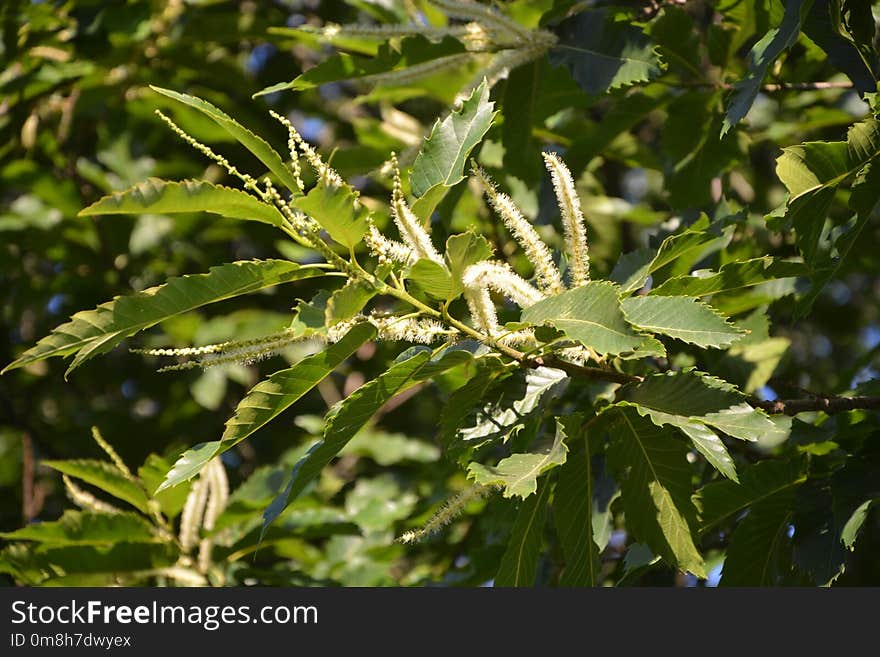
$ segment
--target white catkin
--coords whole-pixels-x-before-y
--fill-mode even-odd
[[[368,231],[364,236],[364,240],[372,254],[377,257],[382,264],[389,264],[395,262],[403,263],[407,265],[416,263],[417,258],[412,249],[408,246],[402,243],[387,238],[379,232],[375,225],[371,224]]]
[[[462,514],[465,508],[471,501],[485,497],[492,493],[496,488],[492,486],[485,486],[476,484],[448,499],[428,521],[421,528],[405,532],[396,540],[406,544],[415,543],[437,532],[452,522]]]
[[[210,533],[214,526],[217,519],[225,508],[229,494],[228,481],[222,461],[219,457],[215,457],[207,465],[203,471],[202,478],[208,486],[209,491],[201,526],[205,533]],[[211,564],[211,555],[213,547],[213,537],[206,537],[201,539],[199,544],[198,567],[203,572],[207,572]]]
[[[193,360],[161,368],[160,372],[187,370],[198,367],[208,367],[235,362],[247,364],[269,357],[294,344],[309,339],[307,335],[297,334],[289,329],[278,333],[249,340],[233,341],[200,347],[176,349],[152,349],[141,352],[149,355],[160,356],[193,357]]]
[[[115,450],[103,437],[96,426],[91,429],[93,438],[103,451],[108,455],[119,472],[127,479],[131,481],[136,481],[131,472],[122,459]]]
[[[570,284],[572,288],[580,286],[590,281],[589,268],[589,257],[585,226],[585,222],[580,203],[571,173],[564,163],[554,153],[546,152],[543,155],[546,167],[550,174],[561,213],[567,250],[570,260],[571,279]]]
[[[472,320],[476,327],[482,330],[491,336],[497,334],[498,330],[498,321],[496,312],[487,286],[476,285],[471,287],[464,286],[464,294]]]
[[[521,308],[527,308],[544,298],[543,294],[514,272],[507,263],[487,261],[481,261],[466,268],[462,277],[462,283],[466,289],[487,288],[493,290],[503,295],[515,303]]]
[[[448,329],[441,323],[435,319],[407,317],[403,318],[389,317],[370,317],[369,321],[377,327],[378,339],[393,341],[403,341],[411,343],[431,344],[441,339],[457,334],[457,331]]]
[[[396,37],[402,37],[414,35],[421,35],[430,39],[439,40],[447,36],[459,36],[466,33],[462,26],[439,27],[417,24],[343,24],[329,23],[322,27],[316,27],[307,25],[299,26],[298,31],[317,34],[330,39],[341,37],[378,38],[384,40]]]
[[[297,138],[300,137],[290,121],[273,110],[270,110],[270,115],[282,124],[288,130],[288,150],[291,158],[290,169],[296,184],[300,192],[303,192],[305,188],[301,176],[301,169],[299,161],[299,154],[297,146]]]
[[[159,110],[155,110],[156,114],[164,121],[169,128],[185,142],[197,151],[223,168],[231,175],[241,180],[248,189],[256,189],[256,180],[251,176],[241,172],[224,157],[217,154],[207,146],[196,140],[178,126],[166,115]]]
[[[394,169],[394,185],[392,195],[391,215],[405,244],[410,247],[417,257],[429,259],[439,264],[446,270],[445,262],[432,243],[430,237],[418,218],[406,204],[401,184],[398,164],[396,155],[392,154],[392,165]]]
[[[208,494],[210,489],[204,479],[200,477],[193,483],[182,510],[179,533],[179,541],[184,552],[188,554],[199,541],[199,534]]]
[[[123,513],[120,509],[110,504],[98,499],[90,493],[80,488],[65,474],[62,477],[69,499],[75,504],[82,509],[96,513],[113,514]]]
[[[361,77],[360,81],[368,83],[390,86],[394,85],[401,86],[409,84],[422,78],[464,65],[471,59],[472,55],[466,52],[450,55],[400,69]]]
[[[525,218],[509,196],[499,191],[485,172],[475,165],[472,171],[484,187],[488,200],[505,225],[520,245],[534,268],[539,288],[548,295],[560,294],[564,289],[561,275],[552,258],[550,251],[530,222]]]
[[[315,171],[320,179],[324,180],[326,184],[337,186],[344,186],[344,182],[340,175],[336,171],[326,164],[317,152],[298,132],[291,122],[285,117],[270,109],[270,115],[281,123],[288,129],[289,137],[289,145],[292,155],[292,159],[298,159],[293,157],[297,149],[301,151],[306,160]],[[298,186],[302,181],[297,181]]]
[[[464,0],[430,0],[433,5],[443,10],[446,15],[452,18],[475,21],[490,28],[494,28],[510,34],[524,40],[529,39],[529,31],[518,23],[490,7],[475,2]]]

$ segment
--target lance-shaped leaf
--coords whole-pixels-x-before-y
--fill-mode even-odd
[[[79,212],[80,216],[111,214],[124,214],[208,212],[236,219],[252,220],[279,226],[283,224],[283,216],[276,208],[245,192],[203,181],[168,182],[157,178],[149,179],[127,190],[107,196]]]
[[[503,497],[517,496],[524,499],[535,493],[539,475],[566,462],[568,449],[564,441],[566,435],[563,426],[558,421],[556,433],[552,442],[535,452],[514,454],[501,460],[496,466],[488,466],[475,462],[468,465],[469,477],[477,483],[487,486],[503,486]]]
[[[414,286],[436,299],[445,300],[452,297],[456,286],[461,283],[454,283],[449,271],[437,262],[426,258],[421,258],[410,269],[406,277]]]
[[[801,460],[787,460],[783,461],[765,461],[742,469],[740,483],[725,481],[713,482],[702,487],[694,496],[694,502],[700,511],[701,533],[711,530],[723,523],[734,520],[748,508],[778,494],[787,494],[806,480],[804,464]]]
[[[797,230],[797,242],[807,264],[814,268],[829,257],[827,253],[829,246],[820,243],[824,223],[834,195],[834,190],[843,182],[860,171],[880,153],[880,121],[872,118],[855,124],[849,129],[846,142],[808,142],[783,149],[783,153],[777,160],[776,172],[790,194],[785,216]]]
[[[647,331],[669,336],[702,347],[721,347],[729,345],[744,334],[743,330],[728,322],[726,318],[709,306],[692,297],[676,296],[672,297],[652,296],[637,296],[624,299],[621,304],[624,315],[631,324]]]
[[[636,333],[627,322],[622,312],[617,288],[613,284],[603,281],[593,281],[574,289],[545,299],[523,310],[521,319],[532,324],[548,324],[564,332],[567,337],[577,340],[601,354],[614,355],[637,350],[643,343],[644,337]]]
[[[217,454],[221,444],[219,440],[198,444],[182,453],[167,472],[156,490],[157,494],[182,482],[187,481],[198,475],[211,459]]]
[[[692,265],[706,250],[724,242],[727,227],[742,221],[744,214],[735,214],[712,221],[703,213],[698,220],[684,230],[666,237],[657,249],[641,249],[622,255],[611,272],[610,279],[619,285],[623,294],[631,293],[645,286],[648,276],[675,262],[675,269],[689,272]]]
[[[189,275],[170,279],[164,284],[127,297],[119,297],[90,311],[82,311],[74,315],[71,321],[60,326],[3,370],[5,372],[50,357],[77,354],[69,368],[67,374],[91,357],[108,352],[126,338],[176,315],[193,310],[202,306],[284,283],[323,275],[326,271],[319,265],[303,266],[292,262],[280,260],[259,260],[230,263],[211,268],[207,274]]]
[[[359,200],[354,190],[347,184],[338,186],[322,180],[304,197],[296,201],[296,206],[320,224],[335,241],[349,248],[356,246],[362,239],[368,228],[369,211]]]
[[[454,298],[460,295],[463,290],[461,280],[465,269],[469,266],[492,257],[493,249],[486,239],[482,236],[470,231],[465,233],[451,235],[446,242],[445,261],[451,275],[452,290],[449,296]]]
[[[350,279],[344,286],[336,290],[328,299],[325,314],[325,326],[331,326],[351,318],[364,309],[365,305],[376,295],[376,288],[358,279]]]
[[[561,586],[596,586],[600,583],[601,565],[599,548],[594,538],[594,476],[589,434],[587,430],[579,429],[578,425],[582,419],[575,415],[559,419],[571,447],[566,462],[559,468],[553,506],[553,516],[565,560],[565,568],[560,580]]]
[[[734,291],[762,284],[770,281],[807,275],[807,269],[803,263],[782,260],[767,256],[741,261],[729,262],[716,272],[706,271],[672,278],[650,291],[649,296],[681,296],[698,297]]]
[[[791,420],[776,423],[762,411],[744,403],[744,395],[722,380],[693,371],[648,375],[642,382],[625,386],[619,393],[620,403],[632,403],[638,412],[659,426],[666,425],[675,426],[687,435],[712,465],[730,479],[737,480],[733,462],[723,443],[713,430],[720,430],[731,436],[742,440],[755,441],[762,439],[779,443],[787,438]]]
[[[442,425],[448,445],[456,447],[468,444],[474,446],[495,438],[508,438],[519,429],[528,426],[537,431],[541,411],[547,400],[561,394],[568,382],[567,375],[561,370],[544,367],[514,374],[508,378],[504,367],[496,357],[480,359],[476,376],[451,396],[448,413],[444,415]],[[492,386],[499,379],[503,382],[498,386]]]
[[[616,472],[615,478],[622,482],[622,499],[628,527],[637,540],[648,545],[654,553],[660,555],[669,563],[701,577],[706,577],[704,562],[695,543],[695,531],[697,524],[696,510],[692,502],[691,470],[686,457],[687,449],[684,443],[676,439],[671,428],[659,427],[630,410],[617,409],[612,432],[614,437],[608,451],[608,463]]]
[[[560,39],[549,54],[552,65],[565,65],[576,82],[589,94],[596,95],[604,93],[612,89],[650,80],[661,74],[661,62],[654,49],[654,43],[641,29],[625,21],[617,21],[610,10],[598,9],[581,12],[555,27]]]
[[[144,513],[148,512],[148,498],[144,489],[135,481],[125,476],[112,464],[104,461],[90,460],[65,460],[63,461],[42,461],[42,464],[62,473],[81,480],[98,488],[121,500],[125,501]]]
[[[459,365],[472,356],[459,350],[444,353],[439,359],[431,361],[431,351],[426,348],[415,348],[403,353],[389,370],[364,385],[333,407],[326,417],[324,435],[294,467],[286,487],[272,502],[263,514],[265,530],[322,470],[349,442],[387,401],[422,381],[429,379]]]
[[[857,2],[834,0],[815,0],[802,26],[804,34],[825,52],[831,65],[848,76],[860,95],[876,91],[880,66],[874,44],[875,20],[871,10],[871,2]],[[848,21],[841,21],[842,9],[851,13]]]
[[[376,329],[371,323],[356,324],[342,339],[317,353],[300,361],[290,368],[276,372],[253,387],[239,403],[233,416],[228,420],[221,440],[200,444],[182,454],[169,472],[159,489],[163,490],[195,476],[215,456],[229,449],[249,436],[294,404],[317,385],[360,347],[364,343],[375,337]]]
[[[494,580],[494,585],[500,587],[514,586],[518,587],[534,585],[546,519],[549,498],[553,485],[545,477],[540,484],[538,492],[522,502],[498,570]]]
[[[165,540],[156,533],[150,523],[141,516],[134,513],[94,513],[81,511],[67,510],[58,521],[35,523],[12,532],[0,533],[2,537],[8,541],[25,540],[54,545],[112,545],[118,543],[146,543],[161,542]]]
[[[449,188],[464,180],[467,160],[472,150],[479,144],[491,125],[494,117],[494,102],[489,102],[489,88],[484,80],[462,104],[460,109],[452,112],[442,120],[437,120],[414,162],[410,178],[412,194],[417,197],[412,210],[423,219],[429,216]]]
[[[294,194],[298,194],[299,187],[291,171],[284,162],[279,154],[263,139],[241,125],[221,110],[208,102],[196,97],[151,85],[152,90],[195,109],[204,114],[233,137],[255,156]]]
[[[289,89],[298,90],[310,89],[330,82],[360,79],[386,73],[400,71],[403,80],[412,80],[411,74],[421,71],[426,76],[453,66],[460,66],[466,63],[468,55],[463,43],[452,37],[445,37],[442,41],[433,42],[420,34],[403,38],[397,45],[390,41],[382,45],[374,57],[365,57],[343,53],[338,53],[327,58],[289,82],[275,84],[256,93],[254,97]],[[393,83],[393,76],[384,76],[384,82]]]
[[[721,133],[723,135],[746,116],[760,90],[761,85],[771,64],[786,50],[796,42],[801,29],[801,25],[812,4],[812,0],[791,0],[785,3],[785,13],[779,26],[768,31],[752,48],[749,54],[749,69],[745,78],[735,83],[734,90],[727,102],[727,109]]]
[[[784,583],[791,571],[791,543],[790,532],[795,494],[794,489],[787,489],[751,506],[747,517],[737,526],[731,537],[722,571],[720,586],[776,586]]]

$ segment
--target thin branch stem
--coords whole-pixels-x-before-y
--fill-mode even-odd
[[[771,414],[784,414],[793,416],[803,412],[823,412],[827,414],[834,414],[859,409],[880,410],[880,397],[857,396],[853,397],[816,396],[808,398],[766,401],[753,398],[748,400],[749,404],[755,407],[760,408]]]

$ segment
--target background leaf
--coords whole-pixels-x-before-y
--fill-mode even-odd
[[[516,586],[530,586],[534,585],[550,494],[553,487],[546,477],[538,487],[537,493],[524,500],[520,505],[511,535],[494,580],[494,585],[499,587]]]
[[[597,95],[616,88],[650,80],[661,74],[661,64],[650,38],[639,28],[625,21],[615,19],[613,12],[605,9],[582,11],[555,27],[560,39],[549,55],[552,64],[566,66],[577,83],[589,94]]]

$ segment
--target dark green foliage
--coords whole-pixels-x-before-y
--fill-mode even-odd
[[[176,3],[9,3],[3,7],[0,228],[0,488],[0,578],[28,585],[401,585],[594,586],[691,583],[731,586],[880,584],[880,424],[877,412],[880,203],[876,28],[868,1],[747,2],[671,5],[510,2],[468,6],[469,23],[428,3],[327,2],[292,17],[281,4]],[[552,265],[536,261],[534,250],[468,176],[473,159],[509,197],[551,253]],[[567,285],[579,263],[566,217],[578,212],[564,194],[576,196],[586,221],[590,282],[546,295],[535,287],[550,265]],[[547,175],[540,152],[553,151],[571,169],[574,190]],[[520,277],[485,283],[470,266],[503,261]],[[288,152],[287,131],[267,110],[289,119],[315,151]],[[485,290],[498,325],[487,330],[475,315],[475,289]],[[413,221],[390,200],[395,183],[391,153],[400,161],[400,198],[413,210]],[[153,115],[159,109],[202,146],[196,152]],[[375,230],[406,248],[395,257],[374,251]],[[808,406],[793,419],[763,399],[776,396]],[[832,412],[841,398],[856,396],[855,410]]]

